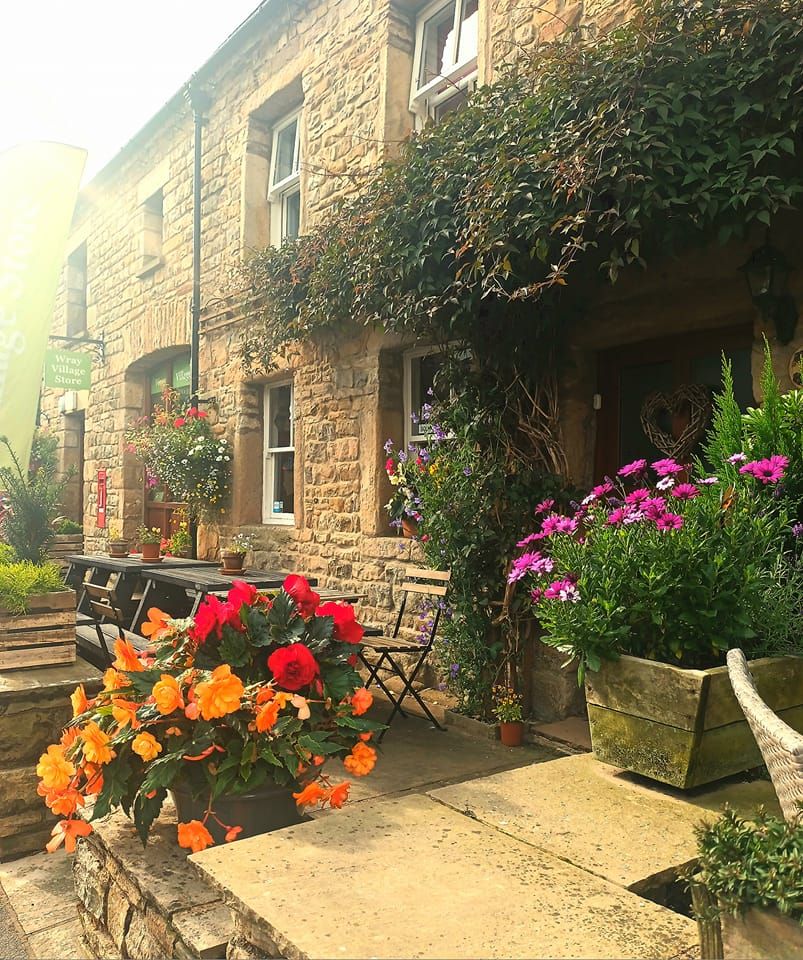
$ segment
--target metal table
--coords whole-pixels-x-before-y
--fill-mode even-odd
[[[240,574],[223,575],[215,563],[203,568],[169,569],[150,568],[141,572],[145,587],[132,622],[132,631],[137,623],[141,623],[141,617],[148,606],[156,606],[175,617],[194,616],[204,596],[211,593],[226,593],[231,587],[234,580],[242,580],[262,589],[279,589],[290,572],[284,571],[268,571],[248,568]],[[317,578],[307,578],[311,586],[317,585]]]
[[[130,555],[124,558],[116,558],[101,554],[71,554],[64,558],[68,564],[65,576],[67,583],[76,589],[78,596],[76,607],[78,613],[88,614],[88,606],[84,584],[88,582],[106,586],[111,575],[116,575],[117,579],[115,590],[121,608],[127,617],[131,615],[133,623],[138,606],[134,594],[145,571],[153,569],[166,569],[175,570],[181,568],[196,567],[205,568],[217,566],[214,562],[182,558],[166,557],[159,561],[143,561],[139,555]]]

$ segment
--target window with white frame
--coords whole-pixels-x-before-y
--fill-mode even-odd
[[[417,15],[416,42],[410,107],[420,120],[430,118],[437,122],[445,115],[459,108],[465,102],[476,83],[479,24],[478,0],[436,0]]]
[[[293,409],[293,386],[290,381],[266,386],[264,392],[264,440],[265,452],[263,478],[263,523],[294,523],[294,497],[295,463]]]
[[[300,229],[301,211],[300,156],[300,111],[296,112],[275,124],[273,131],[268,198],[270,204],[271,242],[274,246],[280,246],[285,240],[298,238]]]
[[[422,415],[422,409],[432,404],[434,397],[434,383],[436,375],[443,362],[443,355],[429,346],[409,351],[404,354],[403,385],[405,429],[405,446],[411,443],[425,443],[429,439],[430,429],[426,409]]]

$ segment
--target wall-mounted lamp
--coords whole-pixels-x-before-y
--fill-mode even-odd
[[[781,252],[767,243],[754,252],[749,259],[739,270],[744,273],[753,302],[765,319],[774,323],[778,341],[782,344],[788,344],[794,336],[798,318],[798,310],[794,299],[786,290],[791,267]]]

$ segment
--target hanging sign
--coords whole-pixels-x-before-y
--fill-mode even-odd
[[[46,387],[68,390],[84,390],[89,389],[91,381],[91,356],[80,352],[57,349],[48,349],[45,355],[44,382]]]
[[[107,471],[104,469],[99,469],[97,475],[98,496],[97,499],[97,515],[96,524],[98,528],[106,528],[107,488]]]
[[[6,435],[20,463],[27,465],[35,426],[45,350],[52,321],[58,279],[63,264],[64,250],[86,156],[86,151],[61,144],[39,142],[25,144],[0,152],[0,435]],[[10,465],[10,457],[4,449],[0,453],[0,466]]]

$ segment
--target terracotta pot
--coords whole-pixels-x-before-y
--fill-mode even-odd
[[[224,572],[240,572],[243,568],[245,557],[245,552],[223,551],[221,556]]]
[[[120,539],[122,540],[117,540],[109,541],[109,556],[114,557],[123,558],[129,556],[129,541]]]
[[[416,521],[412,519],[404,518],[402,520],[402,534],[404,538],[412,539],[417,535],[418,529],[418,525]]]
[[[249,794],[225,794],[214,800],[213,809],[218,819],[228,826],[240,826],[244,828],[237,839],[243,839],[276,830],[302,822],[307,818],[299,812],[292,794],[296,787],[278,785],[269,781]],[[208,794],[202,794],[197,800],[193,797],[188,784],[179,783],[169,791],[175,804],[178,821],[185,823],[193,819],[203,821],[208,803]],[[225,843],[225,831],[210,815],[205,824],[217,844]]]
[[[141,546],[142,561],[149,561],[158,560],[160,556],[160,544],[156,543],[143,543]]]
[[[499,727],[501,744],[513,747],[522,745],[524,733],[524,725],[522,721],[500,722]]]

